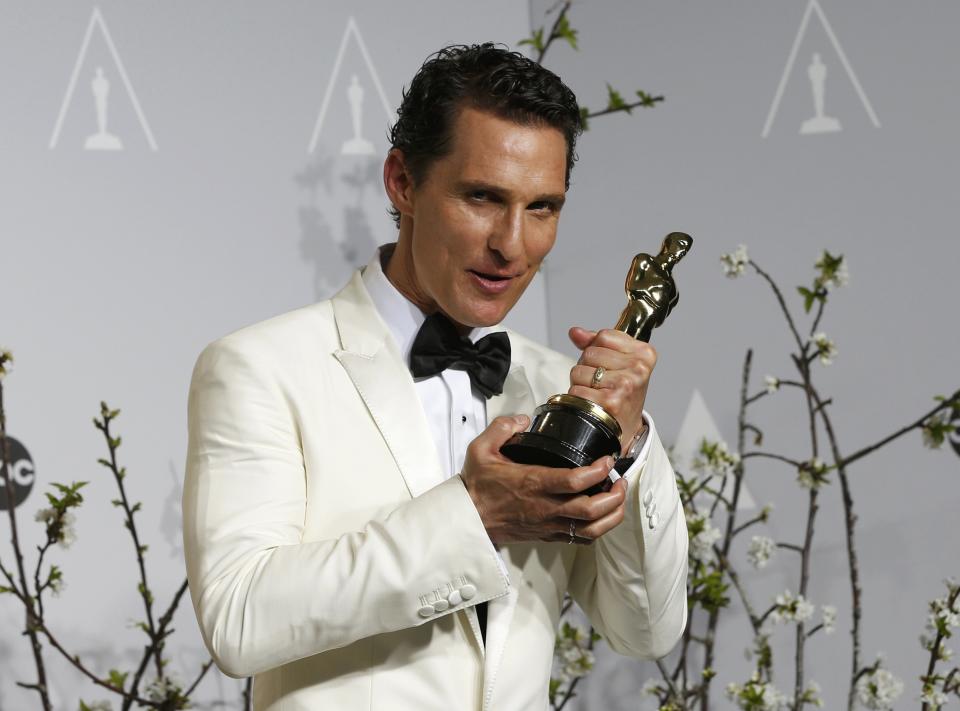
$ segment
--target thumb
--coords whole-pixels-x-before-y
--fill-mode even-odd
[[[515,434],[526,430],[530,423],[530,418],[524,415],[496,417],[478,437],[491,451],[499,453],[500,448]]]
[[[569,329],[568,334],[569,338],[578,349],[583,350],[593,341],[597,334],[598,333],[578,326],[574,326]]]

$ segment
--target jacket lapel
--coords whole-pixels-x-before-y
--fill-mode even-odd
[[[397,346],[377,312],[364,286],[359,272],[355,272],[352,279],[332,300],[335,318],[342,346],[335,354],[355,386],[385,440],[412,497],[417,497],[444,479],[435,445],[417,395],[412,377],[402,359]]]

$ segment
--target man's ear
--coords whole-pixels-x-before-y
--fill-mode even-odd
[[[393,147],[388,154],[383,167],[383,177],[385,190],[389,199],[398,212],[412,217],[414,205],[414,185],[412,176],[408,168],[402,150]]]

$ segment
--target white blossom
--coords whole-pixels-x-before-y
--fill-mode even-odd
[[[734,683],[727,684],[726,695],[744,711],[778,711],[789,706],[788,698],[771,684],[761,681],[758,673],[754,672],[750,680],[745,684],[741,685]]]
[[[63,590],[66,586],[66,584],[62,577],[57,577],[50,581],[49,588],[52,592],[55,597],[59,597]]]
[[[825,633],[830,634],[834,632],[837,614],[837,610],[835,606],[829,605],[825,605],[821,607],[823,628]]]
[[[689,541],[689,556],[705,565],[713,560],[713,545],[721,538],[722,534],[720,530],[712,525],[710,519],[698,514],[687,514],[688,528],[697,528],[702,527]]]
[[[169,676],[167,677],[154,679],[145,689],[146,695],[149,700],[159,703],[171,698],[175,698],[182,693],[182,686]]]
[[[775,552],[776,544],[774,540],[765,536],[753,536],[747,554],[748,561],[757,569],[762,569],[767,565]]]
[[[778,390],[780,386],[780,379],[771,375],[765,375],[764,379],[766,391],[769,394],[773,394]]]
[[[810,680],[801,695],[802,707],[805,703],[819,707],[823,707],[823,701],[820,697],[821,691],[820,685],[815,680]]]
[[[741,243],[733,253],[721,255],[720,260],[723,266],[725,275],[730,278],[736,278],[742,274],[749,259],[746,246]]]
[[[736,453],[731,453],[724,441],[711,442],[704,438],[701,442],[700,449],[691,466],[696,471],[701,472],[709,476],[718,476],[723,477],[733,472],[736,467],[740,462],[740,455]]]
[[[565,623],[562,630],[557,636],[556,645],[554,655],[557,662],[557,672],[553,674],[553,678],[562,684],[566,684],[589,673],[593,668],[595,661],[594,654],[588,647],[590,640],[589,634],[579,627]]]
[[[644,695],[648,695],[655,696],[661,694],[661,687],[659,681],[655,678],[649,678],[644,684],[640,692]]]
[[[858,698],[861,704],[869,709],[881,711],[893,708],[893,703],[901,694],[903,690],[903,682],[885,668],[878,667],[874,672],[861,676],[857,683],[856,689]]]
[[[941,690],[931,687],[923,690],[920,698],[921,702],[929,705],[933,711],[935,711],[948,702],[948,698]]]
[[[830,365],[837,354],[838,350],[835,344],[823,331],[815,333],[812,340],[817,347],[817,355],[822,365]]]
[[[809,489],[814,489],[827,482],[826,475],[828,468],[826,464],[818,458],[814,457],[810,461],[802,463],[798,470],[797,480],[801,487]]]
[[[770,617],[774,623],[784,623],[793,622],[798,623],[805,622],[811,618],[815,610],[815,606],[800,594],[795,597],[789,590],[775,597],[775,607]]]
[[[64,548],[68,548],[76,539],[76,534],[74,526],[76,520],[74,514],[68,511],[60,513],[52,506],[38,510],[35,516],[35,520],[44,524],[48,535],[53,537],[53,541]]]

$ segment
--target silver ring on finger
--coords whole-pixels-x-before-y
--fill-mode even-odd
[[[576,528],[575,521],[571,519],[569,524],[568,533],[569,535],[568,544],[572,544],[575,542],[576,534]]]
[[[598,388],[603,378],[606,371],[603,366],[598,366],[595,371],[591,380],[591,385],[590,387],[595,389]]]

